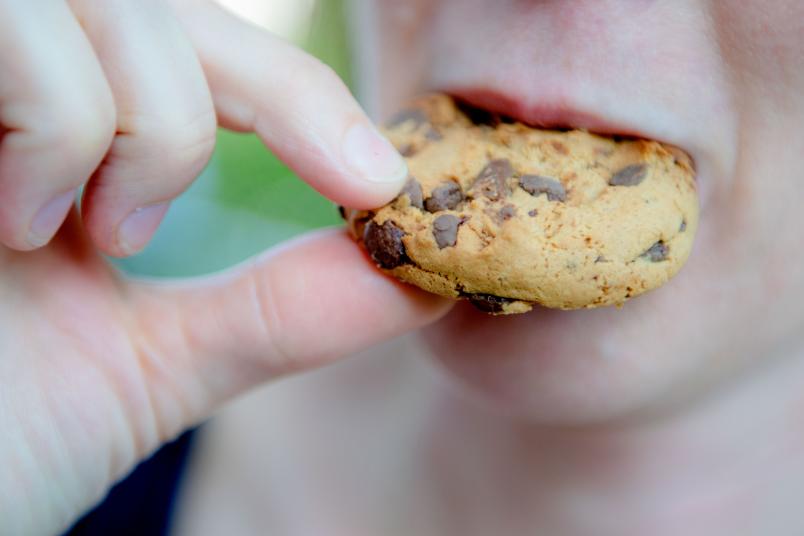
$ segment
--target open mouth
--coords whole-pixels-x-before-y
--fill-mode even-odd
[[[442,88],[441,91],[453,97],[460,108],[475,124],[487,124],[493,126],[500,123],[520,122],[531,127],[554,130],[582,130],[616,139],[645,139],[663,142],[675,155],[679,159],[683,160],[695,170],[695,158],[689,151],[675,145],[672,141],[664,140],[656,133],[648,132],[624,121],[616,121],[590,110],[586,110],[572,102],[566,97],[561,98],[545,99],[530,103],[526,100],[492,88],[458,87]]]
[[[449,87],[440,89],[457,100],[462,106],[465,112],[479,123],[511,122],[518,121],[532,127],[557,130],[579,129],[602,135],[625,138],[638,138],[663,140],[630,124],[610,119],[590,110],[586,110],[564,97],[540,100],[530,103],[525,100],[491,88],[461,87]]]

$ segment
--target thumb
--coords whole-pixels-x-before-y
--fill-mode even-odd
[[[344,231],[333,229],[312,233],[216,276],[169,283],[131,282],[133,336],[140,356],[148,362],[142,365],[155,404],[154,410],[165,438],[205,417],[218,403],[262,381],[289,373],[317,367],[438,319],[450,308],[451,302],[397,282],[376,270]]]

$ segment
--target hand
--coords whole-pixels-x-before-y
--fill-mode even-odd
[[[207,416],[221,402],[258,382],[320,365],[438,318],[449,307],[443,300],[397,284],[377,272],[342,231],[318,232],[217,276],[169,284],[124,280],[109,268],[99,254],[128,255],[144,247],[171,201],[192,181],[210,156],[217,123],[238,130],[254,130],[282,159],[323,194],[340,203],[361,208],[380,204],[395,196],[406,175],[405,163],[375,130],[336,75],[306,54],[203,1],[95,0],[0,1],[0,243],[0,340],[0,533],[23,534],[59,532],[103,495],[108,486],[164,441]],[[76,188],[85,184],[81,216],[72,208]]]

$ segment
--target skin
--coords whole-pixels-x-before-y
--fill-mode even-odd
[[[358,50],[365,81],[361,96],[373,117],[384,118],[410,95],[426,89],[445,89],[528,122],[640,134],[676,144],[695,158],[702,201],[700,232],[689,265],[668,285],[617,309],[571,312],[542,311],[494,320],[461,305],[425,332],[426,347],[397,347],[399,353],[432,355],[443,373],[421,360],[348,362],[253,401],[262,412],[231,415],[210,428],[204,462],[182,515],[200,524],[219,513],[255,521],[243,534],[281,524],[284,534],[411,534],[475,534],[796,534],[804,531],[797,502],[804,479],[804,397],[804,252],[800,246],[804,101],[804,8],[793,0],[777,2],[545,2],[458,0],[359,3],[364,40]],[[365,118],[332,74],[285,45],[239,25],[200,2],[150,3],[140,30],[112,26],[130,17],[108,17],[52,0],[52,19],[33,18],[25,3],[0,0],[2,61],[0,84],[0,176],[2,263],[0,426],[9,432],[0,445],[0,518],[12,534],[57,532],[98,499],[109,484],[160,443],[205,416],[227,398],[260,381],[327,363],[383,339],[438,319],[449,305],[381,278],[341,234],[312,236],[214,279],[165,286],[120,280],[96,253],[129,254],[119,241],[119,222],[133,210],[169,200],[191,180],[206,158],[208,142],[189,135],[215,127],[209,109],[223,125],[256,132],[302,176],[339,203],[369,206],[391,198],[403,180],[390,159],[379,163],[369,154],[346,164],[344,146],[369,146],[382,153],[381,142],[353,143],[348,126]],[[49,246],[30,242],[30,222],[47,198],[87,182],[82,221],[73,213]],[[155,37],[140,33],[158,20],[182,76],[163,87],[147,88],[153,79],[136,73],[176,73],[154,58],[144,64],[102,35],[131,35],[135,44]],[[275,80],[274,71],[247,75],[266,56],[321,80],[314,95]],[[60,35],[72,74],[63,75],[29,26],[34,20]],[[236,498],[209,502],[211,484],[262,499],[249,508]],[[213,472],[237,458],[266,478]],[[148,138],[165,128],[129,118],[175,119],[165,139]],[[166,140],[179,145],[157,156],[184,155],[149,169]],[[367,170],[384,171],[389,181],[363,180]],[[271,434],[255,434],[253,423],[264,417]],[[185,95],[167,106],[152,96]],[[385,423],[387,434],[365,433]],[[132,6],[120,0],[110,12]]]
[[[281,391],[265,391],[231,410],[205,434],[187,490],[179,534],[204,534],[216,516],[241,520],[241,534],[252,534],[267,526],[280,533],[408,534],[783,535],[804,532],[797,499],[804,490],[804,337],[804,269],[801,164],[804,111],[804,9],[799,2],[541,2],[468,0],[408,1],[376,0],[357,4],[362,40],[357,50],[362,77],[361,98],[376,117],[387,117],[413,93],[446,89],[480,105],[537,124],[639,134],[675,144],[694,156],[701,199],[701,225],[693,253],[682,273],[664,287],[627,303],[624,308],[569,312],[538,310],[526,315],[492,319],[462,304],[424,332],[424,347],[409,341],[297,382]],[[259,514],[222,491],[263,498]],[[214,471],[239,455],[249,458],[246,471]],[[286,467],[296,467],[290,492],[277,482]],[[291,416],[265,408],[294,408]],[[329,423],[338,422],[336,441]]]
[[[103,496],[110,485],[162,443],[203,418],[225,400],[258,383],[296,371],[316,367],[438,318],[450,304],[396,283],[377,273],[342,230],[331,230],[307,236],[223,273],[196,280],[158,283],[123,279],[99,254],[128,255],[144,247],[172,199],[192,181],[210,156],[217,124],[240,131],[253,131],[317,190],[343,204],[373,206],[393,199],[408,174],[399,154],[376,131],[337,76],[317,60],[205,1],[113,0],[107,2],[47,0],[28,2],[0,0],[0,330],[0,466],[0,534],[48,534],[62,531]],[[75,188],[84,185],[80,218],[72,202]]]
[[[759,2],[733,9],[716,2],[595,2],[503,2],[492,9],[483,1],[442,2],[407,2],[405,11],[391,2],[376,1],[381,51],[411,51],[414,74],[400,68],[405,56],[378,56],[368,100],[381,116],[396,108],[405,94],[424,89],[444,89],[532,124],[585,127],[592,130],[634,133],[675,144],[694,156],[701,199],[701,225],[692,257],[680,275],[663,289],[628,303],[625,308],[565,313],[543,309],[527,315],[492,320],[466,306],[459,307],[426,335],[442,361],[452,372],[490,399],[542,423],[588,423],[665,413],[757,366],[762,366],[799,341],[804,314],[801,248],[796,247],[804,219],[789,203],[804,192],[798,177],[804,138],[795,131],[804,111],[800,5],[786,1],[771,9]],[[467,36],[484,46],[466,46]],[[413,27],[426,29],[423,34],[412,34]]]
[[[799,343],[803,317],[802,253],[795,246],[804,219],[788,203],[804,193],[797,176],[804,139],[794,130],[804,111],[800,6],[788,1],[768,14],[764,3],[730,10],[721,3],[616,2],[595,9],[611,8],[611,17],[601,18],[590,12],[590,5],[526,4],[510,2],[495,15],[486,13],[480,1],[461,7],[462,19],[434,26],[436,50],[447,49],[457,33],[453,25],[467,25],[463,30],[480,32],[490,51],[532,67],[513,72],[502,63],[466,54],[449,63],[436,52],[431,77],[436,83],[485,98],[491,92],[492,103],[534,122],[563,123],[640,133],[672,143],[689,152],[695,160],[701,194],[701,223],[694,254],[682,274],[665,288],[633,302],[626,308],[564,314],[546,309],[529,316],[492,322],[463,307],[430,333],[434,347],[451,349],[439,355],[451,370],[482,391],[544,423],[584,423],[647,416],[671,411],[774,359]],[[484,339],[504,340],[493,352],[482,351]],[[589,122],[573,116],[572,109],[594,115]],[[531,52],[551,47],[549,56]],[[456,7],[446,2],[442,13]],[[780,178],[770,186],[768,177]],[[763,39],[750,39],[761,31]]]

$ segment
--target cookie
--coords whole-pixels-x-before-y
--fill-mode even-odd
[[[655,141],[602,136],[579,130],[560,131],[535,129],[500,116],[465,106],[443,94],[424,96],[389,121],[385,133],[407,160],[411,176],[401,194],[390,204],[371,211],[344,210],[352,236],[363,245],[379,268],[403,281],[444,296],[467,299],[480,309],[493,314],[524,313],[537,303],[550,308],[571,309],[616,305],[663,284],[679,271],[690,253],[698,222],[698,202],[692,161],[678,149]]]

